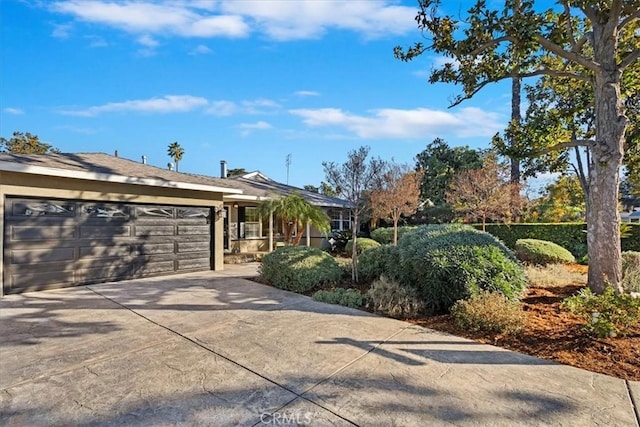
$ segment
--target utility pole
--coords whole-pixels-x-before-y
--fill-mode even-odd
[[[292,162],[292,156],[293,155],[289,154],[286,156],[285,163],[287,172],[287,176],[286,180],[287,186],[289,183],[289,169]]]

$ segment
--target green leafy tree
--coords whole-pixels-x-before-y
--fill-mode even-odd
[[[323,181],[322,181],[319,188],[319,192],[324,195],[331,197],[337,197],[340,195],[340,191],[334,188],[329,184]]]
[[[242,176],[247,174],[248,172],[243,168],[233,168],[228,170],[227,174],[229,177],[236,176]]]
[[[570,174],[565,174],[560,176],[552,183],[546,186],[541,197],[534,201],[527,216],[527,221],[534,222],[568,222],[581,221],[585,219],[586,211],[586,205],[583,191],[578,177]]]
[[[316,193],[319,193],[319,187],[312,185],[304,185],[304,187],[303,188],[308,191]]]
[[[351,203],[353,247],[357,247],[357,235],[359,228],[359,220],[370,210],[370,206],[367,202],[369,198],[367,193],[379,187],[382,174],[387,166],[381,159],[368,159],[370,148],[363,146],[356,150],[349,151],[346,163],[338,164],[334,162],[322,162],[328,184],[335,189],[339,189],[339,196]],[[354,282],[358,283],[357,251],[353,251],[352,258],[352,278]]]
[[[420,29],[430,38],[430,44],[417,43],[405,50],[399,47],[394,50],[397,58],[409,60],[429,51],[452,59],[432,72],[429,81],[456,83],[462,86],[463,92],[454,99],[453,106],[472,97],[489,84],[506,78],[548,75],[553,78],[567,78],[586,82],[593,92],[594,136],[587,139],[571,136],[565,140],[558,140],[552,148],[560,150],[575,147],[589,147],[591,160],[588,196],[587,236],[590,264],[588,282],[594,292],[601,293],[610,283],[618,293],[622,291],[620,224],[617,208],[619,174],[624,154],[625,136],[628,122],[623,95],[623,74],[640,58],[640,41],[637,34],[640,17],[640,0],[584,0],[573,2],[562,0],[554,7],[544,11],[534,9],[534,0],[507,0],[502,8],[494,9],[481,0],[472,5],[462,23],[453,15],[441,14],[439,0],[419,0],[420,7],[416,20]]]
[[[416,169],[422,171],[421,194],[422,201],[429,201],[435,206],[441,206],[446,204],[446,193],[456,173],[462,170],[482,168],[482,160],[479,152],[466,146],[451,148],[442,138],[436,138],[421,152],[416,157]]]
[[[299,246],[306,225],[308,224],[320,231],[326,233],[330,232],[330,219],[326,213],[321,209],[312,205],[298,194],[294,193],[283,197],[279,197],[261,202],[258,206],[258,212],[263,216],[269,216],[271,212],[277,220],[281,221],[285,244]]]
[[[176,165],[176,172],[180,171],[179,170],[179,163],[182,159],[185,151],[180,145],[177,141],[170,144],[169,143],[168,150],[168,154],[174,161]]]
[[[6,152],[16,154],[39,154],[58,153],[59,150],[50,145],[39,140],[38,136],[30,133],[14,132],[10,139],[0,138],[0,152]]]

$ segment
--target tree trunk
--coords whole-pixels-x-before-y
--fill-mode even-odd
[[[618,294],[623,291],[621,283],[622,277],[620,231],[620,218],[618,210],[618,197],[619,171],[622,163],[624,136],[627,120],[625,116],[620,91],[620,72],[616,64],[615,53],[616,46],[615,25],[608,32],[606,24],[599,23],[593,27],[594,35],[594,61],[600,64],[600,69],[595,74],[595,85],[594,90],[596,125],[596,140],[592,150],[592,166],[589,187],[587,229],[587,235],[589,262],[588,281],[589,288],[596,293],[602,293],[607,285],[611,285]]]
[[[358,222],[359,210],[355,208],[354,212],[354,217],[352,221],[352,238],[353,244],[352,249],[352,279],[354,283],[358,283],[358,277],[357,242],[357,238]]]
[[[485,232],[486,232],[486,216],[484,215],[482,215],[482,231]]]
[[[521,177],[520,164],[520,160],[512,154],[510,158],[510,181],[512,185],[510,186],[511,196],[511,216],[514,222],[520,222],[520,181]],[[516,135],[520,135],[521,113],[521,78],[512,78],[512,104],[511,119],[512,125],[518,127],[518,131],[513,133],[511,137],[510,145],[513,150],[518,143]]]
[[[393,242],[394,246],[397,246],[398,240],[398,226],[399,218],[394,217],[393,220]]]

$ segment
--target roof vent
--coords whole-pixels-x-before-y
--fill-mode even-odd
[[[174,169],[174,164],[170,162],[167,164],[168,170],[173,171]]]
[[[143,164],[147,164],[147,157],[146,155],[142,155],[142,162]]]
[[[118,150],[115,150],[114,157],[116,157],[117,159],[118,155]]]

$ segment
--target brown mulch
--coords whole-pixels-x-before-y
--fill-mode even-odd
[[[564,287],[529,288],[522,304],[526,314],[525,330],[517,336],[505,336],[497,334],[475,333],[458,328],[453,321],[450,315],[434,316],[411,320],[418,325],[472,339],[481,342],[592,371],[628,380],[640,381],[640,325],[635,325],[628,336],[602,339],[596,338],[584,331],[580,318],[561,308],[561,303],[563,299],[578,292],[581,286],[562,286]]]

